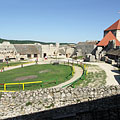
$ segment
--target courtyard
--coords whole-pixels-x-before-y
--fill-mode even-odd
[[[72,67],[67,65],[60,65],[44,64],[35,64],[33,65],[27,66],[14,69],[6,71],[0,73],[0,83],[20,83],[29,82],[42,81],[42,83],[26,84],[25,86],[25,90],[29,90],[38,89],[42,87],[42,88],[51,87],[59,84],[64,82],[68,80],[72,77]],[[16,85],[7,85],[7,90],[22,90],[22,85],[20,84]],[[0,87],[2,90],[3,88],[3,86]]]

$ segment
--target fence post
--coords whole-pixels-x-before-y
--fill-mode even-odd
[[[74,66],[72,66],[72,69],[74,71],[72,71],[74,75],[75,71]]]
[[[24,89],[24,82],[23,84],[23,91]]]
[[[75,88],[74,82],[73,84],[73,88]]]
[[[43,88],[43,83],[41,83],[41,87]]]
[[[6,91],[6,84],[4,84],[4,91]]]
[[[58,83],[56,78],[56,85]]]
[[[73,76],[75,72],[74,67],[73,65],[72,67],[72,76]]]

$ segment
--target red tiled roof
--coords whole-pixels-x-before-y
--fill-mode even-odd
[[[103,31],[114,30],[120,30],[120,19],[117,21],[105,30]]]
[[[110,40],[115,40],[116,42],[116,46],[120,46],[120,43],[116,38],[110,30],[106,35],[97,45],[98,46],[107,46]]]

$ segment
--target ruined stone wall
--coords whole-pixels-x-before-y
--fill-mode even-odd
[[[81,48],[82,56],[85,56],[85,54],[91,54],[95,48],[96,46],[96,45],[84,43],[80,44],[79,43],[76,47],[76,48],[79,52],[79,48],[80,50]]]
[[[54,45],[42,45],[42,59],[44,57],[44,53],[46,53],[47,57],[55,56],[58,50],[58,49],[59,48]]]
[[[0,44],[0,59],[2,59],[4,61],[6,57],[12,58],[16,58],[15,52],[16,53],[14,46],[13,45],[13,44],[8,43],[10,42],[2,42],[4,43]]]
[[[84,105],[80,107],[70,107],[69,110],[64,111],[58,110],[58,113],[56,113],[57,116],[54,115],[54,117],[61,116],[68,114],[68,111],[70,115],[74,113],[75,114],[79,114],[77,113],[82,112],[89,111],[87,103],[88,102],[95,100],[120,94],[120,86],[112,86],[110,87],[92,88],[63,88],[65,89],[59,88],[43,89],[31,91],[25,91],[10,93],[2,93],[1,97],[0,98],[0,117],[1,119],[6,118],[18,116],[27,114],[31,114],[36,112],[40,112],[45,110],[49,110],[55,108],[63,107],[66,106],[70,106],[76,104],[80,104],[84,102],[86,102],[86,103],[85,107]],[[103,99],[102,104],[96,104],[95,106],[98,108],[102,107],[105,108],[109,106],[112,104],[108,101],[109,105],[107,106],[104,104],[104,100]],[[49,115],[45,116],[47,117],[53,117],[51,114]],[[43,114],[43,118],[45,117]],[[101,106],[96,106],[99,105]],[[48,114],[50,113],[45,113]],[[92,109],[91,107],[90,109]],[[57,115],[58,114],[60,115]]]

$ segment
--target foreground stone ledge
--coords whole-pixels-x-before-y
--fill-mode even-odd
[[[71,87],[65,88],[48,88],[36,90],[29,91],[25,91],[6,93],[0,93],[2,94],[0,98],[0,117],[1,119],[18,116],[33,113],[38,112],[55,108],[61,107],[78,103],[86,102],[96,100],[98,99],[107,97],[120,94],[120,86],[102,86],[98,88],[91,88],[87,87],[83,88],[78,87],[76,88],[69,88]],[[88,108],[88,106],[87,105],[84,109],[84,110]],[[100,106],[103,107],[103,105]],[[81,109],[82,111],[82,108]]]

